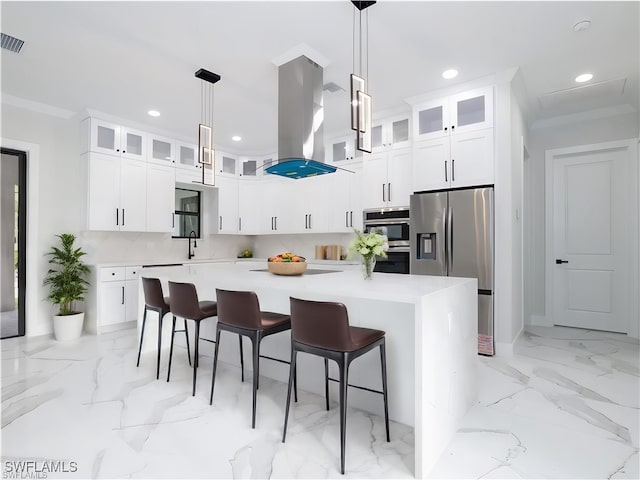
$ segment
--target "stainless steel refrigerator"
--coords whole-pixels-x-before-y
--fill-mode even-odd
[[[493,187],[476,188],[413,194],[410,198],[410,274],[467,277],[478,278],[478,350],[480,354],[494,355],[494,310],[493,306],[494,294],[494,196]]]

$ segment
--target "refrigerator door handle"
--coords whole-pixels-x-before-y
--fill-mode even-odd
[[[443,270],[443,276],[447,276],[449,272],[448,259],[448,235],[449,231],[448,224],[448,209],[449,208],[445,207],[442,212],[443,219],[442,220],[444,228],[444,261],[442,262]]]
[[[447,247],[449,259],[448,260],[448,266],[449,272],[453,270],[453,208],[449,206],[448,210],[448,214],[449,218],[448,223],[448,227],[449,231],[448,236],[448,243]]]

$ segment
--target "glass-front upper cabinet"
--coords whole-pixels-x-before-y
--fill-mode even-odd
[[[238,159],[239,167],[239,172],[240,176],[247,177],[254,177],[258,176],[262,163],[260,159],[253,157],[241,157]]]
[[[325,149],[325,153],[328,161],[330,159],[331,163],[348,163],[362,160],[363,152],[356,149],[356,139],[355,132],[352,134],[332,140]]]
[[[456,133],[493,127],[493,87],[484,88],[462,93],[451,97],[450,102],[451,113],[450,117],[452,129],[452,133]]]
[[[153,135],[149,135],[149,153],[148,157],[149,161],[160,164],[174,164],[176,159],[175,154],[175,143],[173,139]]]
[[[89,149],[90,151],[120,156],[126,158],[141,160],[146,160],[146,134],[142,132],[98,119],[92,118],[85,121],[89,128]]]
[[[262,158],[259,162],[258,176],[267,176],[271,175],[265,170],[269,167],[278,163],[277,157],[277,153],[273,153]]]
[[[379,122],[374,122],[372,129],[372,148],[373,152],[390,147],[404,147],[409,145],[410,141],[410,122],[411,114],[407,114],[384,119]]]
[[[226,176],[238,176],[238,159],[237,155],[227,153],[222,151],[216,150],[215,153],[215,165],[216,173]]]
[[[422,103],[414,107],[414,134],[416,139],[425,140],[457,133],[493,127],[493,86],[461,93],[453,96],[433,100]]]

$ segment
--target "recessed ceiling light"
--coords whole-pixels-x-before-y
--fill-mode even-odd
[[[581,83],[587,82],[593,78],[593,75],[589,73],[583,73],[585,74],[578,75],[575,79],[576,82]]]
[[[233,136],[232,135],[232,140],[238,142],[242,140],[242,137],[241,137],[237,135]]]
[[[454,69],[450,69],[445,71],[444,71],[442,75],[444,79],[450,79],[454,78],[458,75],[458,71]]]
[[[584,31],[590,28],[591,22],[592,21],[587,20],[583,20],[578,22],[573,26],[573,30],[577,32],[582,31]]]
[[[150,110],[147,112],[149,116],[155,117],[159,117],[161,113],[156,110]]]

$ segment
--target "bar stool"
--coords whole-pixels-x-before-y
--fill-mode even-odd
[[[297,352],[304,352],[323,357],[325,365],[325,394],[327,411],[329,406],[328,380],[333,380],[328,377],[328,360],[334,360],[338,365],[339,370],[340,408],[341,473],[345,473],[346,415],[347,386],[354,387],[383,395],[386,432],[387,441],[390,442],[389,429],[386,364],[385,331],[349,326],[347,310],[343,304],[331,302],[318,302],[297,299],[290,297],[292,338],[291,353],[291,363],[284,422],[283,443],[285,442],[290,402],[292,379],[292,373],[295,369]],[[348,373],[350,362],[378,346],[380,347],[383,392],[348,384]]]
[[[253,379],[253,393],[252,428],[255,428],[256,416],[256,409],[259,372],[259,361],[260,357],[288,364],[289,362],[260,354],[260,343],[264,337],[290,329],[291,325],[289,315],[263,311],[260,310],[258,298],[254,291],[232,291],[216,289],[216,293],[218,313],[218,321],[216,331],[216,344],[214,356],[210,401],[212,405],[215,382],[220,335],[222,330],[249,337],[252,343]],[[293,376],[295,401],[297,402],[297,384],[295,370]]]
[[[217,316],[217,305],[215,301],[199,301],[196,290],[195,285],[188,283],[183,283],[168,281],[170,294],[169,298],[170,310],[173,315],[173,319],[169,363],[167,377],[167,383],[170,378],[171,367],[176,321],[176,316],[183,318],[186,326],[186,320],[192,320],[195,324],[195,339],[193,367],[193,381],[192,396],[195,396],[199,349],[200,331],[200,322],[205,319]]]
[[[161,352],[161,344],[162,324],[164,316],[170,312],[169,302],[169,298],[163,296],[162,286],[159,278],[150,278],[142,277],[143,289],[144,291],[145,303],[139,348],[137,360],[137,367],[139,367],[142,346],[148,311],[153,311],[158,313],[159,322],[158,327],[158,332],[157,369],[157,374],[156,378],[159,379],[159,375]],[[185,332],[187,351],[189,361],[189,365],[191,365],[188,331],[187,325],[185,320],[184,326],[184,330],[178,330],[178,332]]]

